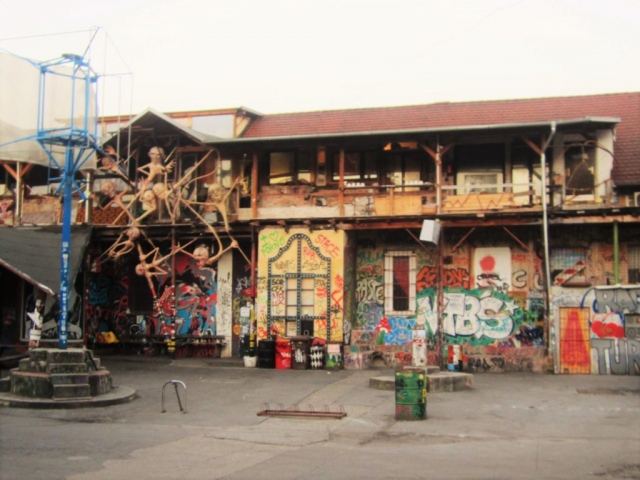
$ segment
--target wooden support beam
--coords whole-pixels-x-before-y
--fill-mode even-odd
[[[531,254],[533,254],[533,252],[514,234],[505,226],[503,226],[503,228],[519,245],[526,251]]]
[[[18,179],[18,175],[16,171],[9,165],[9,162],[5,161],[0,161],[0,163],[11,176],[16,180]]]
[[[252,218],[258,218],[258,154],[254,152],[252,160],[252,172],[251,195]]]
[[[456,245],[452,246],[449,253],[454,253],[467,238],[475,231],[476,227],[474,227],[468,232],[463,237]]]
[[[339,157],[339,213],[340,217],[344,217],[345,213],[344,200],[344,190],[345,186],[344,183],[345,161],[345,149],[341,147]]]
[[[531,140],[523,136],[520,136],[521,139],[533,150],[539,155],[543,154],[541,147],[540,147],[535,143]],[[544,143],[544,139],[542,143],[543,145]]]

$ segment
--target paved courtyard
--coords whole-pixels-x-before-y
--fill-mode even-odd
[[[72,480],[155,479],[419,479],[592,479],[640,478],[640,376],[546,376],[522,374],[475,374],[474,389],[456,393],[429,394],[426,421],[396,421],[394,392],[369,389],[369,377],[394,374],[390,371],[309,371],[249,369],[238,366],[223,366],[219,360],[130,357],[103,357],[103,364],[113,373],[114,383],[137,389],[139,397],[133,403],[97,409],[43,410],[0,408],[0,478],[5,479],[68,479]],[[257,417],[264,404],[321,408],[327,405],[335,412],[341,404],[349,415],[342,419]],[[188,413],[180,413],[173,388],[167,388],[166,413],[161,413],[161,391],[164,383],[175,378],[187,384]]]

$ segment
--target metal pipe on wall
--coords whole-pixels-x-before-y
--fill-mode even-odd
[[[545,273],[545,308],[548,320],[547,324],[551,330],[551,340],[546,344],[550,346],[554,340],[554,335],[555,327],[551,325],[552,318],[550,297],[551,283],[549,245],[549,232],[547,204],[547,198],[546,159],[546,150],[551,143],[556,133],[556,122],[551,122],[549,138],[544,143],[540,153],[541,171],[541,178],[542,182],[541,189],[541,199],[543,210],[543,235],[544,251]],[[551,348],[554,359],[554,371],[557,373],[558,366],[554,348]]]
[[[619,286],[620,282],[619,256],[619,230],[618,221],[613,221],[613,246],[614,278],[614,284]]]

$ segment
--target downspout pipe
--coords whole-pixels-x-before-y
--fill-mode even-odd
[[[556,130],[556,122],[550,122],[550,133],[548,138],[542,147],[540,156],[541,168],[541,178],[542,182],[541,191],[542,195],[543,223],[544,262],[545,264],[545,282],[546,292],[545,305],[551,333],[551,338],[548,344],[554,357],[554,373],[557,373],[558,369],[557,361],[555,353],[555,333],[554,335],[555,328],[551,323],[553,316],[551,313],[551,304],[550,300],[551,282],[549,244],[549,230],[548,219],[547,196],[546,159],[546,151],[555,136]]]
[[[619,230],[618,221],[613,221],[613,246],[614,268],[614,284],[619,286],[620,282],[619,254]]]
[[[549,299],[549,293],[551,286],[550,261],[549,249],[548,218],[547,194],[546,189],[547,185],[546,170],[546,150],[552,142],[556,132],[556,122],[551,122],[550,127],[550,133],[549,137],[541,149],[540,161],[541,161],[542,198],[543,218],[543,233],[545,264],[545,277],[547,294],[546,305],[548,313],[549,311],[550,302]]]

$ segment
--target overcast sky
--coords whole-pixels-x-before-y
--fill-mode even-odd
[[[53,59],[64,53],[82,53],[88,47],[91,27],[102,27],[91,48],[91,63],[98,72],[133,74],[105,79],[99,99],[104,114],[138,113],[149,106],[161,111],[202,110],[242,106],[265,113],[429,103],[433,102],[496,99],[636,91],[640,89],[640,0],[465,0],[377,1],[321,0],[0,0],[0,49],[36,60]]]

